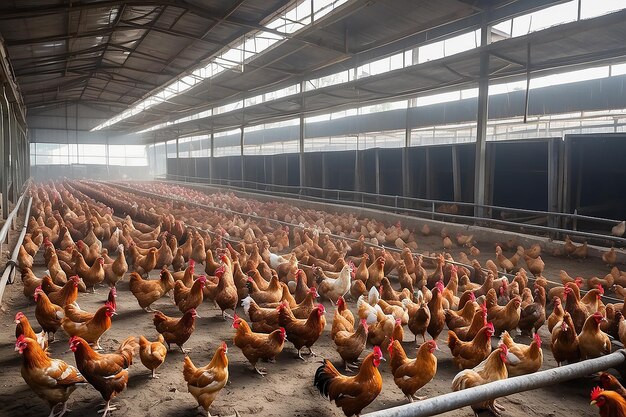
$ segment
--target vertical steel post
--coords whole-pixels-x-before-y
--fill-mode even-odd
[[[209,183],[212,183],[212,181],[214,174],[214,144],[214,134],[215,133],[211,132],[210,139],[210,148],[209,169]]]
[[[0,96],[0,100],[4,109],[3,114],[2,163],[2,205],[3,219],[7,219],[9,214],[9,201],[8,197],[9,187],[9,164],[10,142],[10,107],[6,95],[5,87],[2,87],[2,95]]]
[[[244,184],[245,178],[244,155],[244,128],[242,125],[240,128],[240,159],[241,181],[241,185],[243,188]]]
[[[300,187],[306,186],[306,178],[305,165],[304,150],[305,128],[305,119],[304,115],[305,105],[304,93],[305,83],[303,80],[300,84],[300,91],[302,95],[301,106],[300,120],[299,127],[299,161]]]
[[[485,204],[486,169],[486,138],[488,114],[489,60],[489,53],[484,50],[480,52],[480,72],[478,102],[477,115],[477,132],[475,154],[474,203],[478,205],[475,208],[475,217],[484,217],[484,207],[479,206]],[[490,27],[486,23],[487,16],[485,16],[485,22],[481,28],[481,48],[485,48],[490,43]]]
[[[461,179],[461,173],[459,157],[459,153],[458,144],[451,145],[452,159],[453,183],[453,191],[454,201],[458,202],[462,200]]]

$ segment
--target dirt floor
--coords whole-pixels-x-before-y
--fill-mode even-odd
[[[196,330],[185,347],[192,348],[190,356],[196,365],[207,365],[220,341],[226,340],[229,346],[230,382],[218,396],[210,410],[212,415],[231,416],[237,410],[241,416],[339,416],[344,414],[326,399],[321,397],[313,386],[313,376],[321,357],[308,358],[304,363],[296,357],[296,351],[288,341],[275,364],[263,364],[269,373],[265,378],[253,373],[240,350],[232,345],[233,330],[230,322],[224,322],[212,303],[205,303],[198,310],[200,317],[196,323]],[[150,373],[137,359],[130,369],[129,387],[114,401],[118,409],[112,416],[195,416],[203,413],[187,390],[182,374],[183,354],[173,349],[159,371],[160,379],[150,379]],[[36,331],[39,327],[34,317],[34,303],[23,296],[21,283],[18,277],[16,284],[6,288],[0,324],[0,416],[46,416],[49,412],[47,405],[34,394],[20,376],[21,359],[14,349],[14,315],[22,310],[30,319]],[[543,389],[510,396],[499,401],[506,409],[502,417],[543,416],[598,416],[597,407],[589,405],[589,392],[598,382],[590,377]],[[106,351],[115,350],[128,335],[144,335],[153,340],[157,334],[152,324],[152,315],[142,310],[128,289],[128,279],[118,284],[118,315],[113,317],[113,326],[103,337],[101,344]],[[558,281],[558,271],[563,268],[571,274],[588,277],[595,275],[603,277],[609,270],[598,258],[581,262],[545,255],[544,260],[546,264],[545,276]],[[456,373],[445,340],[445,331],[439,338],[438,372],[433,380],[420,391],[418,395],[434,396],[451,391],[451,382]],[[73,411],[69,416],[96,416],[102,402],[100,395],[90,385],[75,390],[68,404]],[[363,413],[404,404],[406,400],[393,382],[388,366],[381,364],[384,383],[383,392]],[[314,346],[315,352],[339,365],[341,361],[329,336],[333,308],[327,303],[327,329]],[[74,364],[74,357],[67,344],[68,338],[61,329],[57,334],[59,342],[51,344],[51,356]],[[94,311],[105,300],[108,290],[102,286],[97,294],[80,294],[78,302],[83,309]],[[549,349],[549,335],[545,326],[540,331],[544,345],[544,370],[557,366]],[[431,236],[419,240],[419,251],[441,250],[441,238]],[[179,316],[178,310],[167,297],[158,301],[153,307],[173,316]],[[478,242],[481,253],[477,258],[482,262],[493,256],[493,242]],[[412,334],[406,329],[404,347],[411,358],[415,353]],[[472,416],[472,410],[468,407],[443,415],[448,416]],[[37,254],[35,273],[40,277],[44,272],[42,256]],[[529,343],[529,339],[519,338],[520,342]],[[451,254],[456,255],[461,249],[454,249]],[[349,306],[355,311],[355,302]]]

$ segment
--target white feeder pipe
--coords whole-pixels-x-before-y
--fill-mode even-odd
[[[626,350],[623,349],[602,357],[522,376],[514,377],[459,391],[449,393],[425,400],[366,414],[362,417],[423,417],[436,415],[493,399],[517,393],[544,387],[586,376],[596,372],[603,371],[623,364],[626,360]]]
[[[0,303],[1,303],[3,296],[4,291],[7,283],[13,283],[13,276],[15,272],[17,265],[17,259],[19,252],[20,247],[22,244],[26,234],[28,227],[28,220],[30,216],[30,212],[32,203],[32,197],[29,196],[24,217],[24,223],[22,227],[22,230],[18,239],[15,247],[13,251],[11,259],[7,263],[5,269],[0,280]],[[15,209],[19,208],[18,204]],[[25,195],[24,193],[20,199]]]

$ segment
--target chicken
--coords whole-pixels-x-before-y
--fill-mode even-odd
[[[55,341],[55,334],[61,325],[62,320],[64,317],[64,312],[63,308],[50,302],[50,300],[40,287],[37,287],[34,293],[34,298],[36,303],[35,312],[35,316],[42,329],[48,334],[48,338],[51,344]]]
[[[471,296],[470,301],[465,303],[461,310],[455,311],[448,309],[444,311],[446,319],[446,324],[449,329],[453,329],[470,325],[479,304],[475,303],[475,298],[474,294],[470,292]]]
[[[151,248],[145,256],[139,255],[133,262],[134,270],[142,276],[147,275],[156,267],[157,261],[157,248]]]
[[[514,268],[513,262],[503,255],[502,250],[500,246],[496,246],[496,261],[499,267],[503,269],[506,272],[511,272]]]
[[[159,333],[158,339],[152,343],[142,335],[139,338],[139,352],[141,361],[144,366],[152,372],[151,376],[154,380],[160,378],[156,373],[157,368],[164,363],[167,353],[167,348],[166,348],[163,336]]]
[[[622,385],[617,379],[616,377],[611,374],[607,372],[601,372],[599,376],[602,388],[606,390],[611,390],[617,392],[621,396],[626,399],[626,389]]]
[[[382,279],[385,275],[384,269],[385,267],[385,257],[379,256],[368,268],[368,276],[366,284],[366,287],[368,290],[372,287],[379,287],[381,283]]]
[[[217,349],[212,359],[208,365],[197,369],[189,356],[184,357],[183,372],[184,379],[187,383],[188,391],[204,409],[207,413],[207,417],[211,417],[209,409],[214,400],[227,383],[229,374],[228,369],[227,345],[224,341]]]
[[[190,338],[195,329],[195,319],[197,316],[195,308],[184,313],[180,319],[171,318],[159,311],[155,311],[153,319],[153,323],[156,329],[164,338],[169,350],[172,343],[176,344],[183,354],[189,352],[189,349],[183,348],[184,343]]]
[[[339,297],[337,300],[336,306],[331,333],[331,339],[334,339],[335,334],[339,331],[343,330],[352,331],[354,330],[355,319],[353,314],[347,307],[345,301],[343,297]]]
[[[191,309],[197,309],[203,300],[203,289],[205,286],[207,281],[206,276],[203,275],[196,279],[190,288],[185,287],[182,281],[176,281],[174,288],[174,300],[179,310],[183,313]]]
[[[352,366],[356,367],[355,363],[365,348],[367,342],[368,326],[365,319],[361,319],[359,325],[355,331],[344,330],[338,331],[333,338],[337,350],[343,361],[346,371],[349,372]]]
[[[15,349],[22,357],[21,375],[30,388],[41,398],[46,401],[51,409],[50,417],[60,417],[69,412],[66,403],[77,386],[86,383],[85,379],[76,368],[59,359],[51,359],[37,341],[24,335],[20,335],[17,339]],[[61,406],[61,411],[54,411]]]
[[[47,291],[48,297],[52,303],[60,306],[64,307],[69,304],[72,304],[76,302],[78,295],[79,276],[72,276],[63,287],[62,287],[57,291]],[[48,276],[44,276],[42,280],[42,286],[44,292],[47,285],[49,287],[52,282],[51,278]]]
[[[574,327],[575,331],[578,333],[582,331],[582,328],[587,318],[590,314],[585,304],[581,303],[577,296],[577,294],[570,286],[566,287],[564,294],[565,296],[565,310],[570,314]]]
[[[487,310],[485,304],[481,304],[479,309],[475,312],[471,322],[468,326],[459,327],[450,329],[455,332],[456,336],[461,340],[466,342],[472,340],[476,335],[481,328],[487,325]]]
[[[390,367],[396,385],[401,389],[403,393],[410,402],[423,399],[415,396],[416,392],[432,380],[437,371],[437,359],[434,354],[434,350],[440,350],[434,340],[423,343],[417,350],[416,358],[412,360],[408,358],[399,340],[393,340],[389,345],[388,349],[390,357]]]
[[[432,291],[432,298],[428,303],[428,307],[431,315],[427,330],[432,339],[436,340],[439,335],[443,330],[445,323],[445,313],[442,304],[442,295],[444,288],[442,281],[438,281]]]
[[[301,350],[304,346],[308,348],[310,355],[315,355],[311,347],[318,339],[322,333],[326,324],[326,320],[324,315],[325,309],[323,305],[319,304],[310,314],[307,320],[295,318],[287,304],[283,303],[278,307],[279,317],[279,325],[285,328],[287,339],[292,343],[298,351],[298,357],[304,361],[304,359],[301,354]]]
[[[459,369],[467,369],[476,367],[480,363],[488,357],[491,352],[491,338],[494,334],[494,327],[492,323],[487,323],[487,325],[480,329],[474,338],[468,342],[462,342],[453,331],[448,331],[448,339],[447,343],[453,357],[453,361]]]
[[[317,289],[321,297],[330,300],[332,304],[341,296],[343,296],[350,291],[351,283],[351,275],[352,271],[350,265],[344,265],[337,279],[330,278],[326,278],[319,283]]]
[[[379,395],[382,390],[382,378],[378,369],[380,362],[385,360],[379,347],[375,346],[373,352],[368,355],[363,361],[356,376],[344,376],[334,367],[330,361],[324,360],[323,364],[317,369],[314,379],[314,385],[319,391],[324,396],[335,402],[336,406],[341,408],[346,417],[357,416],[361,414],[362,410],[370,404]]]
[[[249,294],[255,302],[260,304],[269,303],[275,303],[280,301],[282,297],[283,290],[281,286],[277,275],[273,275],[267,288],[268,289],[261,290],[256,284],[253,278],[249,276],[246,283],[248,290]]]
[[[524,258],[529,271],[536,277],[541,276],[545,266],[545,264],[542,259],[541,256],[536,257],[538,258],[533,258],[529,256],[525,255]]]
[[[525,334],[536,333],[546,321],[546,313],[545,309],[546,303],[546,297],[545,290],[543,287],[536,285],[534,290],[535,294],[534,302],[528,305],[521,310],[518,326],[522,333]]]
[[[93,318],[95,313],[88,312],[83,310],[76,304],[67,304],[64,309],[66,318],[70,319],[71,321],[79,323],[88,321]],[[112,306],[115,311],[116,308],[116,287],[111,287],[107,298],[107,302]]]
[[[116,352],[107,354],[100,354],[94,351],[85,340],[77,336],[72,336],[69,343],[70,348],[74,353],[77,366],[78,369],[88,382],[99,392],[106,403],[104,409],[100,411],[105,417],[109,411],[115,410],[115,407],[110,407],[110,401],[124,390],[128,382],[128,369],[132,362],[133,352],[137,347],[137,342],[133,336],[127,338]]]
[[[113,263],[104,265],[104,272],[105,280],[109,285],[110,287],[114,287],[117,283],[119,281],[124,277],[128,270],[128,264],[127,264],[124,252],[124,247],[121,243],[117,248],[118,256]]]
[[[487,320],[493,322],[496,336],[504,331],[511,331],[517,328],[521,314],[521,298],[517,296],[508,302],[506,306],[502,306],[496,305],[488,309],[488,313]]]
[[[259,359],[264,360],[272,360],[282,352],[286,335],[286,331],[282,327],[274,331],[269,334],[257,333],[252,332],[247,322],[239,317],[235,314],[232,328],[236,329],[234,340],[234,345],[241,349],[243,354],[253,367],[256,372],[262,376],[266,375],[266,371],[258,369],[257,364]]]
[[[610,247],[612,248],[608,251],[602,254],[602,258],[603,262],[609,266],[614,266],[617,260],[617,254],[614,247]]]
[[[595,387],[591,393],[591,400],[590,405],[596,405],[598,408],[600,413],[600,417],[621,417],[626,415],[626,399],[625,399],[615,391],[604,390],[599,387]]]
[[[417,342],[417,336],[421,335],[425,343],[425,335],[430,322],[430,311],[426,303],[424,303],[421,294],[418,298],[418,303],[414,303],[408,299],[404,299],[402,304],[406,307],[408,316],[409,316],[407,325],[409,329],[414,335],[414,341]]]
[[[239,298],[233,275],[232,265],[226,256],[222,256],[222,261],[224,262],[224,266],[219,268],[216,272],[216,276],[218,277],[219,281],[216,288],[215,301],[222,311],[222,319],[225,321],[226,317],[233,318],[224,311],[230,308],[235,311]],[[221,271],[218,274],[217,271]]]
[[[543,353],[541,347],[542,342],[538,333],[534,333],[533,340],[530,345],[516,344],[506,330],[501,336],[501,343],[504,343],[508,348],[510,353],[520,360],[517,362],[507,362],[506,365],[509,377],[519,376],[529,374],[536,372],[541,368],[543,361]]]
[[[551,333],[558,322],[559,322],[563,319],[565,313],[563,309],[562,303],[560,298],[556,297],[553,300],[553,310],[548,318],[547,323],[549,332]]]
[[[506,363],[510,361],[514,362],[518,359],[509,353],[506,345],[500,344],[498,348],[491,352],[487,359],[473,369],[467,369],[458,373],[453,380],[452,385],[453,390],[457,391],[482,385],[507,378],[508,374]],[[491,412],[496,416],[500,416],[503,408],[497,404],[495,399],[494,399],[471,405],[476,415],[479,410],[487,410]]]
[[[33,266],[33,258],[26,250],[22,244],[19,248],[18,252],[17,263],[20,269],[25,268],[29,268],[30,270]]]
[[[42,330],[40,333],[35,333],[31,326],[29,321],[27,317],[22,312],[18,312],[15,317],[16,330],[15,335],[17,340],[22,335],[28,338],[35,340],[39,344],[43,350],[46,350],[48,346],[48,339],[45,331]]]
[[[91,293],[95,292],[95,286],[99,284],[104,281],[105,275],[104,264],[104,260],[102,257],[98,257],[92,266],[87,270],[83,272],[78,274],[84,281],[87,288],[91,288]]]
[[[21,276],[23,287],[23,292],[24,296],[28,298],[32,297],[34,293],[36,288],[42,286],[42,280],[34,275],[31,269],[27,268],[23,268],[21,271]]]
[[[606,322],[606,318],[604,318],[600,312],[597,312],[587,318],[583,327],[582,331],[578,336],[580,353],[582,360],[596,358],[611,353],[611,343],[607,334],[601,331],[599,327],[601,322]]]
[[[141,308],[148,312],[153,312],[150,306],[164,295],[174,288],[174,281],[170,273],[165,269],[163,269],[160,274],[160,280],[144,280],[138,273],[134,272],[130,274],[129,288],[130,290],[137,300]]]
[[[250,318],[252,325],[252,330],[256,332],[270,333],[280,327],[278,323],[279,311],[279,307],[275,308],[267,308],[259,307],[255,301],[249,296],[242,300],[242,304],[244,311]]]
[[[553,329],[551,335],[551,350],[558,366],[559,366],[564,362],[572,363],[580,360],[579,340],[570,315],[567,311],[563,318]]]
[[[626,232],[626,221],[623,221],[612,227],[611,231],[612,235],[618,237],[622,237]]]
[[[116,314],[115,309],[108,301],[105,305],[99,308],[90,320],[83,322],[75,322],[65,316],[62,321],[62,327],[69,336],[79,336],[90,344],[95,346],[95,350],[101,350],[99,343],[101,337],[111,326],[111,317]]]

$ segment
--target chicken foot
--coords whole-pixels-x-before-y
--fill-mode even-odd
[[[63,403],[59,403],[54,406],[51,410],[51,414],[47,417],[61,417],[67,413],[73,411],[67,408],[67,403],[65,402]],[[62,408],[59,412],[55,412],[55,409],[62,404]]]
[[[148,306],[144,308],[145,311],[149,313],[154,313],[155,311],[149,306]]]
[[[109,411],[113,411],[117,409],[116,407],[110,405],[110,400],[105,403],[105,406],[102,410],[98,410],[97,412],[98,414],[102,413],[102,417],[106,417],[106,416]]]
[[[157,379],[161,378],[156,374],[156,369],[153,369],[152,372],[151,378],[153,379]]]
[[[182,346],[178,346],[181,352],[186,355],[192,350],[188,348],[183,348]]]
[[[267,373],[265,369],[259,369],[255,364],[254,367],[253,367],[256,372],[257,373],[263,377],[268,374]]]
[[[228,319],[233,320],[234,320],[234,317],[227,313],[223,310],[222,313],[222,318],[224,321]]]

